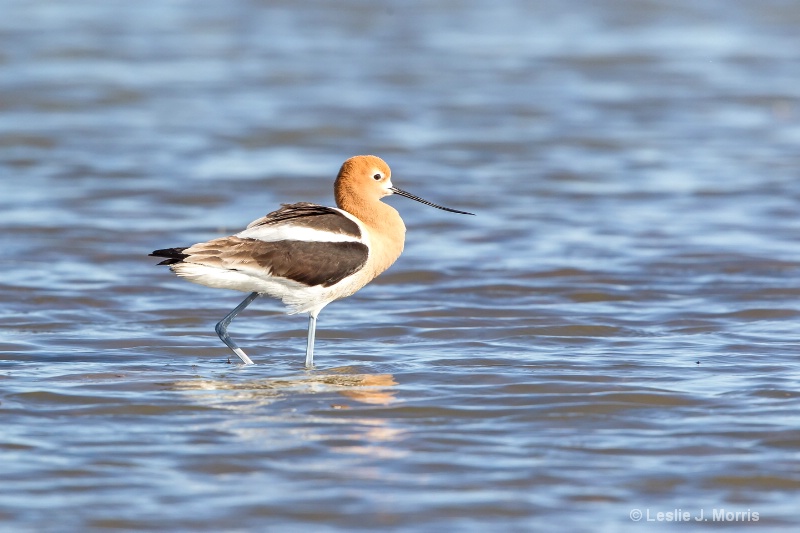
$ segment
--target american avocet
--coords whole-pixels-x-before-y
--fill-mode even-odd
[[[167,258],[158,265],[168,265],[178,276],[205,286],[251,292],[248,296],[216,325],[216,331],[222,341],[247,365],[253,362],[226,332],[230,322],[258,296],[265,295],[282,300],[290,314],[305,312],[309,317],[305,367],[312,367],[316,322],[319,312],[332,301],[352,295],[392,265],[403,251],[406,228],[397,210],[379,200],[384,196],[397,194],[437,208],[456,213],[473,214],[436,205],[393,186],[390,167],[376,156],[356,156],[344,162],[335,181],[334,190],[337,209],[309,203],[283,204],[280,209],[252,222],[240,233],[187,247],[156,250],[149,255]]]

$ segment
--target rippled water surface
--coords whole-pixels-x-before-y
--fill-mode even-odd
[[[800,372],[798,361],[800,298],[800,3],[780,0],[761,1],[433,2],[103,1],[44,2],[0,0],[0,422],[0,529],[11,531],[553,531],[638,531],[713,528],[795,531],[800,523]],[[260,299],[232,324],[231,332],[258,365],[232,365],[212,328],[244,295],[192,285],[155,266],[149,251],[229,235],[286,201],[332,202],[331,183],[343,159],[359,153],[379,154],[391,164],[396,185],[435,202],[477,213],[474,218],[446,213],[398,197],[387,200],[404,214],[409,231],[404,255],[389,271],[355,296],[331,305],[320,315],[315,370],[303,369],[305,318],[283,315],[278,303]]]

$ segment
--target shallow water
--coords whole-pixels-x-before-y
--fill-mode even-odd
[[[10,531],[188,530],[441,531],[635,531],[667,528],[670,516],[686,530],[723,525],[729,530],[793,530],[800,522],[800,369],[797,364],[800,256],[800,91],[800,4],[775,0],[753,3],[667,1],[529,2],[322,2],[36,2],[0,0],[0,298],[0,526]],[[346,156],[375,152],[391,164],[396,185],[437,203],[477,213],[475,218],[441,212],[401,198],[387,199],[403,213],[409,230],[404,256],[388,272],[355,296],[329,306],[320,316],[315,370],[302,369],[306,321],[260,299],[232,324],[231,333],[258,365],[232,365],[212,326],[244,296],[190,285],[146,256],[154,248],[186,245],[237,231],[284,201],[331,203],[332,178]]]

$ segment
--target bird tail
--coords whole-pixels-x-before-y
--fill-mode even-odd
[[[187,249],[185,248],[171,248],[155,250],[149,256],[160,257],[167,258],[161,262],[157,265],[171,265],[179,263],[190,255],[182,252]]]

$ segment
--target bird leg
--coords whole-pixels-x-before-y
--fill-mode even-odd
[[[307,347],[306,354],[305,367],[309,369],[313,367],[313,354],[315,338],[316,322],[316,315],[312,313],[309,313],[309,321],[308,330]]]
[[[237,344],[232,340],[227,332],[227,328],[231,321],[253,301],[259,296],[259,293],[254,292],[249,295],[235,308],[216,325],[215,330],[221,340],[246,364],[254,364],[253,362]]]

